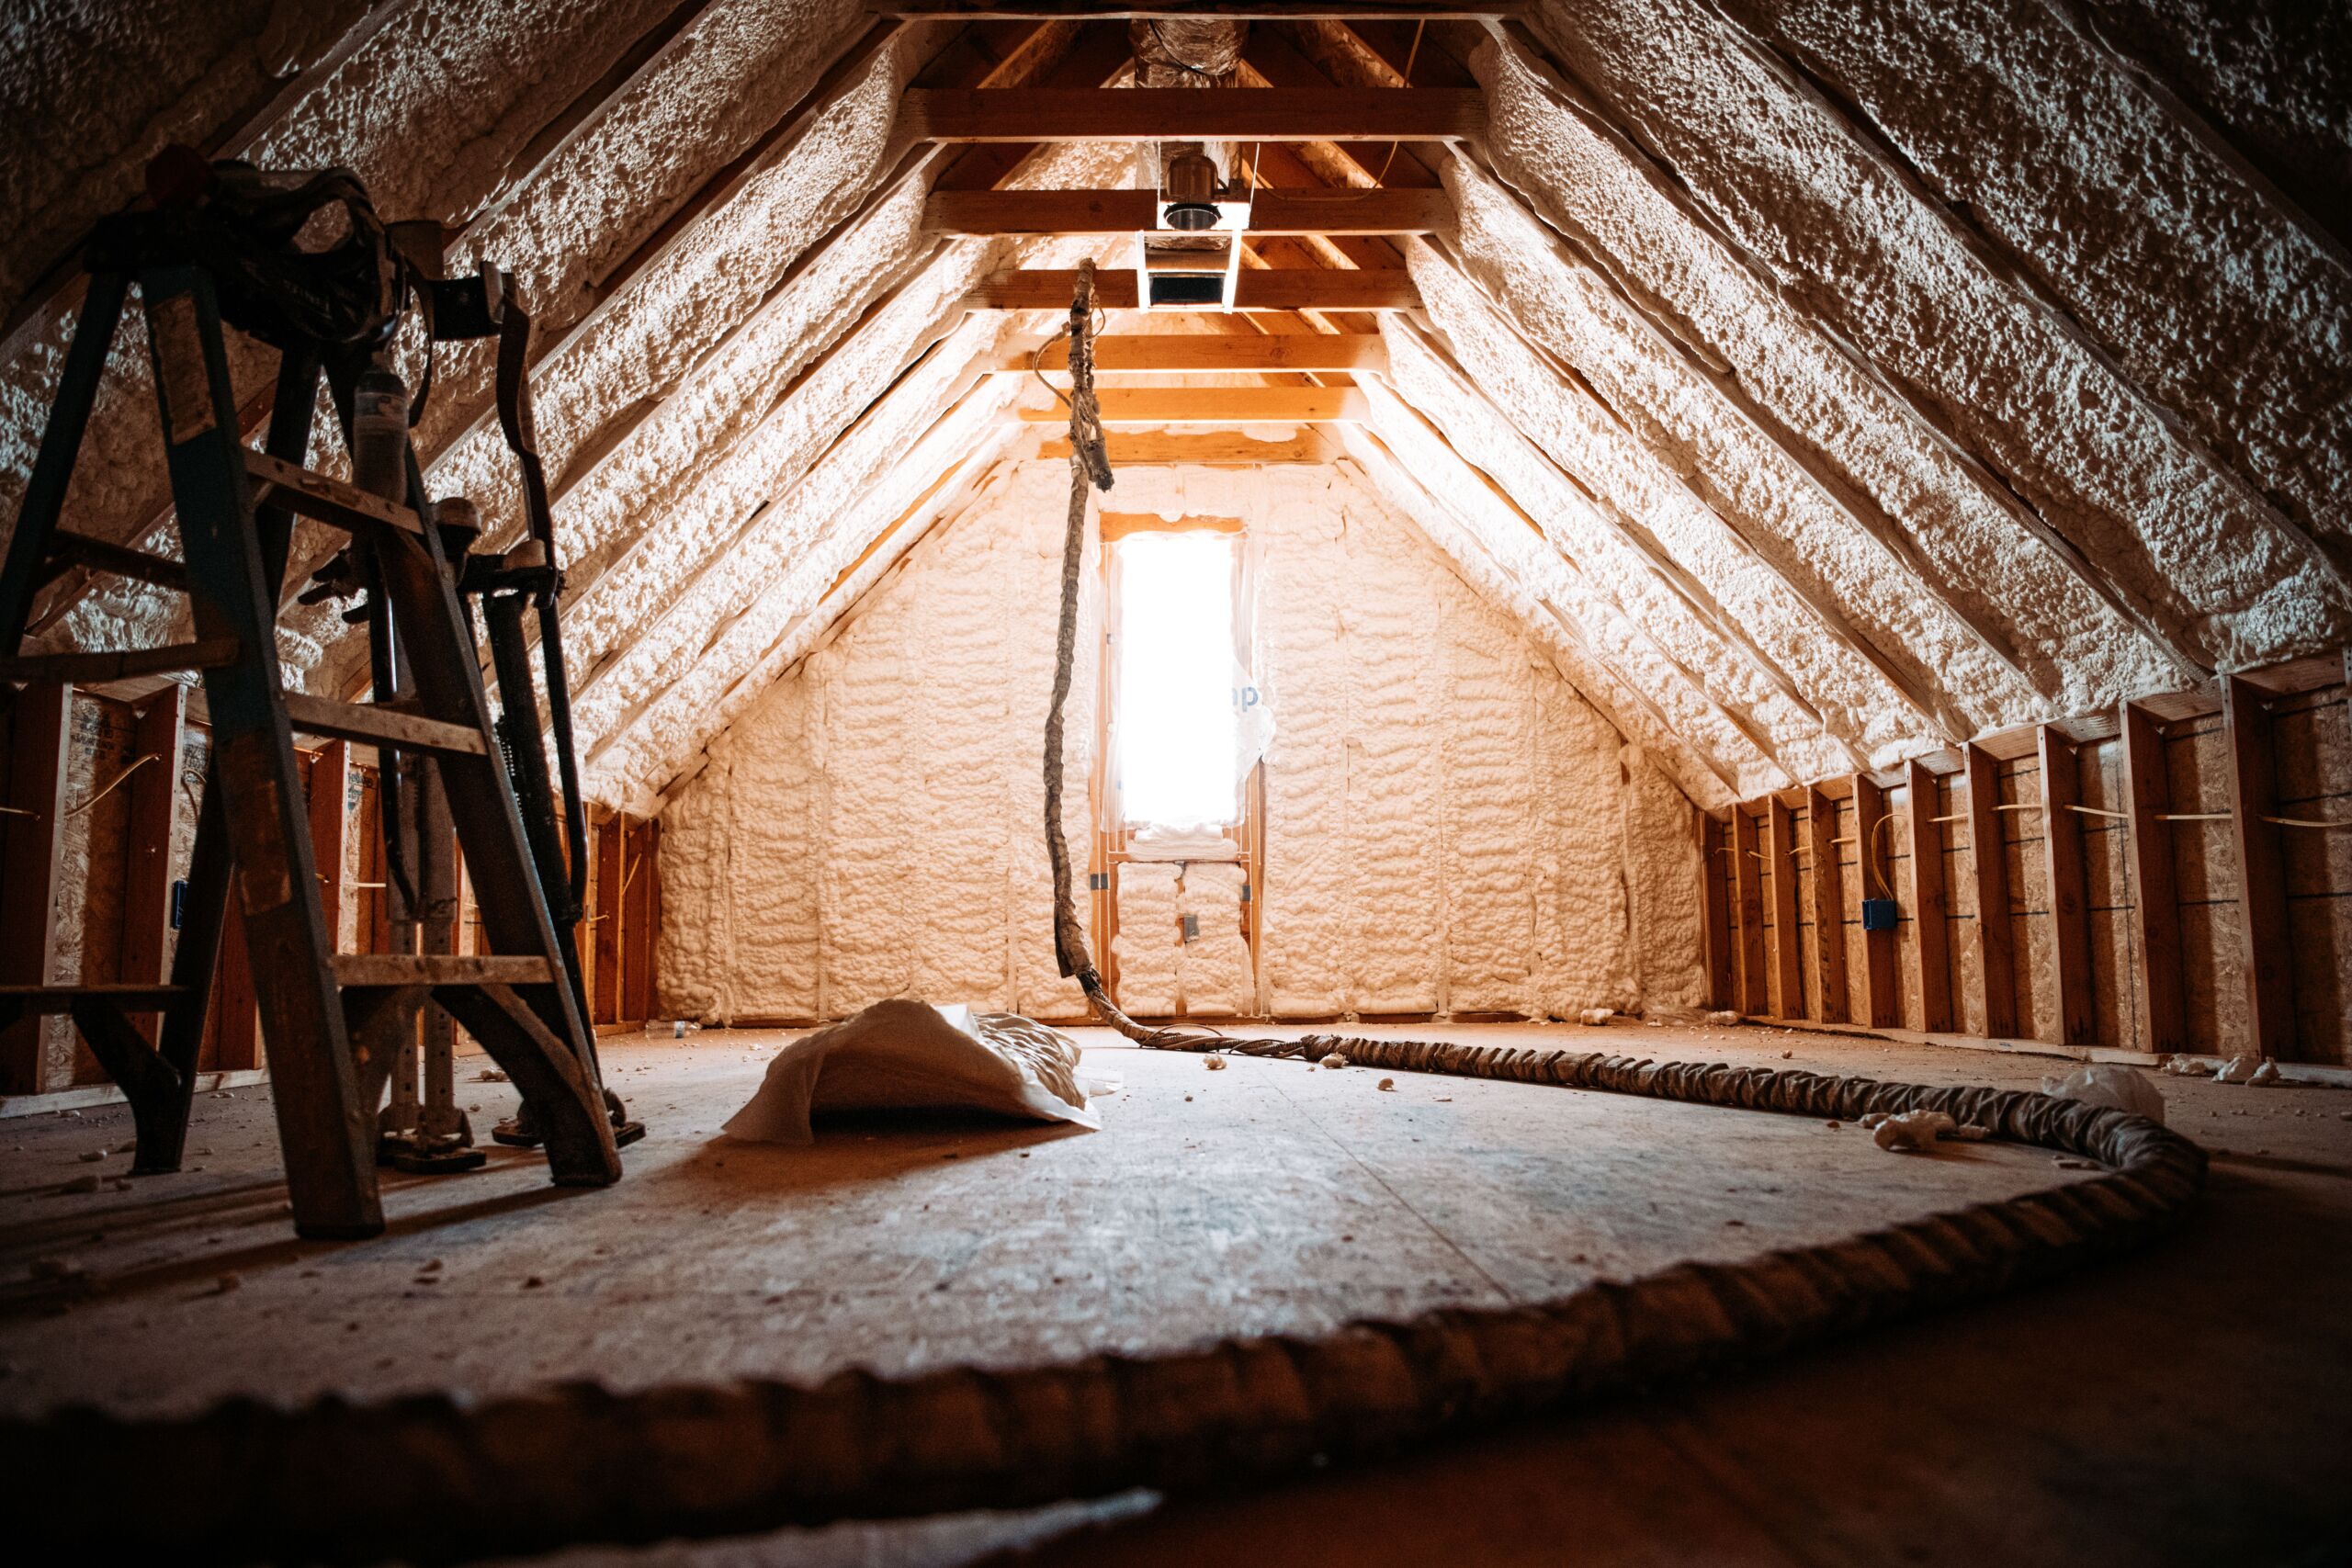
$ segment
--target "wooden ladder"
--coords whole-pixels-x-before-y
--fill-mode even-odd
[[[242,446],[213,285],[202,268],[171,265],[138,273],[184,559],[175,561],[60,528],[65,493],[131,278],[121,272],[94,272],[0,579],[0,651],[17,653],[39,589],[74,566],[135,578],[189,596],[196,639],[175,648],[0,658],[0,705],[23,684],[198,671],[209,704],[212,742],[170,984],[0,987],[0,1030],[29,1013],[67,1013],[130,1103],[139,1138],[134,1173],[177,1169],[184,1146],[210,981],[232,887],[243,915],[296,1229],[306,1237],[367,1237],[381,1231],[375,1112],[403,1039],[427,1000],[446,1010],[486,1049],[520,1091],[560,1185],[605,1186],[621,1169],[589,1029],[578,1008],[492,723],[471,632],[437,531],[418,512],[303,468],[322,363],[318,350],[284,352],[265,450]],[[492,956],[335,953],[322,906],[292,736],[299,732],[430,754],[437,762]],[[374,552],[382,595],[413,681],[396,702],[338,702],[284,690],[274,629],[296,513],[340,528]],[[128,1015],[161,1013],[158,1044],[151,1047]],[[413,448],[407,456],[411,501],[424,495]]]

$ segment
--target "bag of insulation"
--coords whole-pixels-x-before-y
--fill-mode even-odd
[[[813,1111],[890,1109],[970,1109],[1035,1120],[1064,1121],[1099,1131],[1101,1121],[1077,1079],[1080,1048],[1071,1037],[1018,1014],[976,1013],[962,1004],[943,1008],[911,999],[889,999],[787,1044],[771,1060],[759,1090],[723,1127],[729,1135],[748,1141],[795,1144],[811,1143]]]

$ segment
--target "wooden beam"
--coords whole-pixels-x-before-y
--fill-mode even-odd
[[[622,1018],[629,1022],[649,1019],[651,1000],[651,939],[656,876],[654,856],[658,841],[648,820],[624,818],[624,878],[621,967]]]
[[[1160,197],[1152,189],[970,190],[934,190],[926,206],[924,229],[938,235],[1120,234],[1159,231]],[[1358,190],[1298,191],[1261,188],[1251,194],[1250,213],[1240,231],[1251,235],[1388,235],[1430,233],[1451,227],[1456,219],[1450,197],[1442,188],[1375,187]]]
[[[1311,429],[1287,440],[1262,441],[1237,433],[1187,434],[1145,431],[1112,431],[1107,436],[1107,454],[1114,467],[1203,465],[1213,466],[1320,465],[1332,461],[1334,454],[1323,438]],[[1062,460],[1071,454],[1067,437],[1055,436],[1040,443],[1041,457]]]
[[[1763,914],[1757,820],[1744,809],[1735,806],[1732,819],[1733,869],[1737,964],[1737,1010],[1749,1014],[1767,1014],[1770,1002],[1763,931]]]
[[[327,742],[312,756],[309,783],[308,817],[330,949],[345,951],[342,897],[347,828],[345,807],[350,775],[349,743],[337,739]]]
[[[2060,1044],[2084,1044],[2096,1041],[2097,1024],[2089,966],[2087,897],[2081,818],[2073,807],[2079,803],[2078,761],[2073,744],[2052,725],[2041,730],[2040,759],[2042,789],[2044,862],[2047,879],[2046,905],[2052,925],[2051,946],[2059,1006],[2056,1030],[2044,1036]]]
[[[1845,1021],[1849,1013],[1849,1001],[1842,868],[1836,840],[1837,805],[1817,784],[1806,791],[1806,846],[1812,872],[1810,907],[1814,934],[1814,960],[1812,967],[1817,998],[1812,1016],[1826,1021]]]
[[[2130,849],[2142,986],[2138,1046],[2150,1053],[2171,1054],[2188,1050],[2181,974],[2182,955],[2171,826],[2164,818],[2172,809],[2169,773],[2161,728],[2154,716],[2142,703],[2125,702],[2120,710],[2125,806],[2129,811]]]
[[[136,717],[134,773],[125,786],[130,803],[121,936],[116,978],[129,984],[160,984],[165,977],[170,932],[174,804],[181,795],[179,774],[188,688],[174,682],[154,694]],[[160,1015],[141,1013],[130,1022],[152,1047],[159,1038]]]
[[[1861,897],[1894,899],[1894,891],[1885,874],[1883,837],[1889,830],[1881,829],[1888,816],[1884,790],[1868,775],[1858,773],[1852,777],[1851,796],[1854,802],[1854,833],[1861,878]],[[1863,945],[1864,983],[1868,1016],[1859,1021],[1871,1027],[1899,1026],[1901,1019],[1895,968],[1895,931],[1891,929],[1865,931]]]
[[[1950,984],[1948,902],[1941,826],[1932,819],[1940,814],[1937,776],[1916,759],[1905,767],[1909,801],[1906,821],[1912,880],[1913,964],[1922,1011],[1921,1028],[1928,1032],[1948,1032],[1952,1026]]]
[[[2294,1055],[2296,1030],[2280,827],[2264,819],[2277,811],[2270,716],[2262,692],[2240,675],[2222,676],[2223,715],[2229,765],[2230,795],[2239,873],[2240,952],[2247,990],[2249,1037],[2254,1049],[2264,1057],[2281,1058]]]
[[[153,674],[221,667],[235,661],[240,645],[232,637],[147,649],[0,657],[0,682],[17,681],[63,682],[77,684],[91,684]]]
[[[215,1044],[213,1066],[223,1071],[250,1070],[261,1065],[262,1048],[258,1008],[242,907],[232,899],[222,930],[211,1003],[210,1030]]]
[[[616,813],[595,823],[591,829],[595,847],[594,931],[592,1010],[594,1022],[612,1023],[620,1020],[621,987],[622,885],[624,874],[624,829],[622,817]]]
[[[0,985],[41,987],[50,984],[57,950],[58,906],[56,874],[62,848],[68,735],[73,696],[71,684],[49,681],[25,689],[6,712],[9,742],[0,788]],[[42,1082],[44,1026],[38,1018],[22,1018],[0,1032],[0,1093],[35,1093],[51,1086]]]
[[[1406,272],[1307,268],[1244,270],[1236,282],[1235,309],[1262,310],[1407,310],[1419,309],[1419,294]],[[1075,270],[1041,268],[1001,272],[982,279],[965,299],[971,310],[1069,310],[1077,276]],[[1105,310],[1136,309],[1136,275],[1132,269],[1102,269],[1096,276],[1096,302]]]
[[[1369,416],[1363,393],[1351,388],[1109,388],[1097,390],[1100,419],[1105,424],[1307,424],[1359,423]],[[1067,424],[1069,412],[1057,403],[1048,407],[1014,410],[1020,423]]]
[[[1797,919],[1799,907],[1793,817],[1788,805],[1776,795],[1768,799],[1764,815],[1766,867],[1771,882],[1771,936],[1770,956],[1771,1010],[1775,1017],[1792,1018],[1804,1015]]]
[[[2007,1035],[2016,1032],[2015,937],[2005,839],[1999,811],[1999,760],[1981,746],[1969,745],[1964,753],[1969,841],[1973,872],[1979,944],[1978,1000],[1983,1030],[1987,1036]]]
[[[1411,88],[1201,91],[1188,88],[909,88],[902,96],[897,128],[917,141],[965,142],[1125,142],[1162,140],[1365,141],[1451,141],[1480,135],[1487,121],[1484,93],[1464,89]]]
[[[1734,963],[1730,937],[1730,887],[1725,861],[1730,852],[1730,835],[1726,825],[1702,812],[1698,816],[1702,860],[1702,903],[1709,987],[1709,1006],[1727,1010],[1734,1005]]]
[[[1388,362],[1385,342],[1378,333],[1319,333],[1281,336],[1241,336],[1207,334],[1114,336],[1098,339],[1093,347],[1096,372],[1224,373],[1279,373],[1363,370],[1385,374]],[[1057,339],[1034,355],[1015,354],[999,362],[995,373],[1067,372],[1069,346],[1066,339]]]

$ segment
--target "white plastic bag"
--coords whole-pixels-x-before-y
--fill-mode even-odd
[[[2045,1094],[2141,1115],[2161,1124],[2165,1120],[2165,1097],[2145,1077],[2129,1066],[2108,1064],[2083,1066],[2062,1078],[2043,1077],[2041,1089]]]
[[[966,1108],[1039,1120],[1058,1120],[1098,1130],[1102,1124],[1077,1079],[1080,1048],[1072,1038],[1017,1014],[977,1014],[962,1004],[943,1009],[912,999],[889,999],[786,1045],[772,1059],[759,1090],[724,1126],[729,1134],[745,1141],[808,1144],[812,1111],[900,1108]]]

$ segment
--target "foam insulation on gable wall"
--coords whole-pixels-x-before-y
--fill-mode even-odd
[[[1258,575],[1259,679],[1277,723],[1268,767],[1262,980],[1273,1012],[1527,1011],[1694,1003],[1696,940],[1697,899],[1661,892],[1642,907],[1659,927],[1636,935],[1629,886],[1696,881],[1688,800],[1564,682],[1544,653],[1348,469],[1136,469],[1124,471],[1113,494],[1120,509],[1246,518]],[[663,1005],[716,1021],[840,1016],[891,994],[1074,1017],[1080,1001],[1053,973],[1035,750],[1049,687],[1066,467],[1034,461],[910,553],[905,570],[872,592],[838,636],[760,694],[664,808]],[[1123,865],[1118,953],[1122,1002],[1141,1013],[1254,1012],[1257,985],[1240,941],[1241,867]],[[1087,631],[1072,700],[1070,777],[1086,777],[1095,637]],[[1082,794],[1069,803],[1066,828],[1082,852],[1089,821]],[[1200,941],[1179,940],[1182,915],[1200,919]]]

